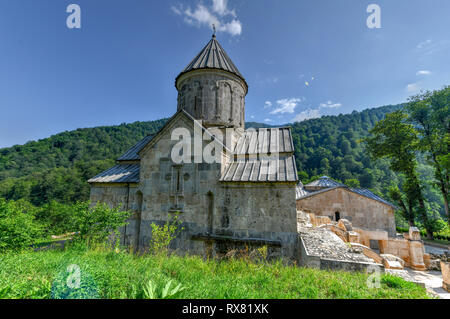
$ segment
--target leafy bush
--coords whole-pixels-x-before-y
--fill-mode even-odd
[[[150,246],[151,246],[153,253],[158,254],[156,255],[163,254],[167,254],[170,244],[176,237],[179,231],[180,231],[184,228],[180,228],[180,224],[179,217],[177,213],[172,217],[168,217],[167,221],[164,225],[160,226],[154,223],[151,224],[152,230],[152,237]]]
[[[0,199],[0,251],[3,251],[13,249],[18,249],[30,246],[38,240],[42,235],[43,231],[41,226],[35,220],[36,209],[30,204],[23,201],[7,201],[1,198]]]
[[[36,216],[39,222],[45,226],[46,234],[47,236],[54,235],[60,235],[68,233],[73,231],[71,227],[73,226],[71,222],[73,215],[73,205],[62,204],[55,201],[51,201],[51,202],[42,206],[39,210]]]
[[[123,211],[121,207],[109,208],[107,204],[103,203],[98,203],[94,206],[91,207],[90,202],[79,202],[72,206],[71,229],[77,233],[77,237],[84,240],[88,243],[105,241],[110,234],[117,232],[118,228],[127,224],[126,220],[130,217],[131,213],[128,211]]]

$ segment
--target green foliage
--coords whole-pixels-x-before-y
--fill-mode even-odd
[[[391,288],[403,289],[407,289],[413,287],[414,287],[414,283],[404,281],[402,278],[389,274],[384,274],[381,279],[381,283]]]
[[[43,227],[35,221],[36,208],[29,204],[23,201],[13,202],[15,201],[6,201],[0,197],[0,251],[21,249],[29,246],[35,243],[42,235],[43,231]]]
[[[99,299],[99,290],[95,282],[95,279],[92,277],[87,269],[77,269],[78,265],[72,263],[60,271],[55,277],[51,286],[51,299]]]
[[[403,190],[404,198],[399,190],[394,188],[390,188],[390,194],[402,211],[405,218],[408,218],[409,223],[413,225],[416,218],[422,223],[427,231],[427,237],[432,238],[436,218],[428,214],[423,191],[423,181],[419,180],[419,175],[417,169],[418,164],[416,158],[416,154],[419,149],[419,144],[418,133],[413,125],[407,122],[408,115],[402,109],[386,115],[385,119],[380,121],[370,130],[371,136],[365,139],[369,152],[377,159],[387,158],[391,169],[404,177]]]
[[[61,203],[69,204],[79,201],[86,201],[89,197],[89,184],[85,181],[115,164],[115,159],[121,155],[130,147],[147,135],[155,133],[166,123],[166,119],[148,122],[137,122],[130,124],[123,124],[118,126],[78,129],[74,131],[65,132],[37,141],[29,142],[24,145],[18,145],[8,148],[0,149],[0,196],[10,200],[26,199],[35,205],[40,206],[55,200]]]
[[[96,242],[101,242],[105,241],[107,237],[117,231],[118,228],[125,225],[127,220],[131,214],[129,211],[123,211],[121,207],[109,208],[107,204],[103,203],[98,203],[94,206],[90,208],[90,202],[79,202],[72,206],[72,216],[70,222],[71,231],[77,232],[77,237],[89,243]]]
[[[44,226],[45,234],[48,238],[51,235],[60,235],[68,233],[73,232],[73,225],[72,218],[74,217],[73,213],[73,209],[74,205],[62,204],[53,200],[49,203],[45,204],[38,210],[36,214],[36,219]]]
[[[360,188],[361,186],[360,187],[360,182],[356,179],[346,179],[344,183],[346,185],[353,188]]]
[[[0,290],[2,298],[52,298],[52,287],[59,286],[59,291],[64,292],[59,296],[80,297],[73,292],[61,288],[67,286],[68,266],[76,263],[80,268],[82,276],[90,277],[86,288],[95,287],[96,297],[108,299],[123,298],[139,298],[162,297],[165,288],[165,298],[214,299],[272,299],[283,298],[292,299],[315,298],[368,298],[395,299],[430,298],[423,287],[396,278],[392,279],[382,274],[380,288],[367,288],[368,275],[356,272],[329,271],[288,266],[279,261],[272,263],[253,263],[247,260],[236,259],[219,261],[211,259],[205,260],[199,256],[158,256],[149,254],[138,257],[132,254],[95,249],[81,250],[68,249],[63,251],[27,252],[0,254]],[[146,295],[144,289],[150,279],[152,283]],[[175,288],[182,284],[173,296]]]
[[[171,285],[173,281],[174,280],[169,280],[166,284],[162,290],[158,288],[156,284],[151,280],[149,280],[144,287],[143,292],[144,290],[144,295],[146,299],[172,299],[176,297],[176,295],[186,289],[186,287],[183,287],[181,283],[172,288]]]
[[[399,109],[402,105],[395,105],[371,109],[346,115],[326,116],[320,118],[291,124],[297,168],[299,176],[303,183],[307,183],[323,175],[329,176],[336,180],[342,181],[349,180],[358,180],[361,187],[368,188],[376,192],[385,193],[390,181],[397,181],[396,175],[389,170],[387,161],[373,161],[365,147],[360,140],[368,136],[368,130],[385,117],[386,114]]]
[[[406,108],[409,122],[413,125],[418,134],[419,139],[418,146],[419,151],[424,155],[428,162],[434,169],[434,175],[432,181],[433,185],[440,191],[445,203],[445,214],[450,225],[449,203],[450,197],[450,169],[449,165],[450,141],[450,86],[446,86],[442,90],[432,91],[426,91],[410,98]]]
[[[165,224],[160,226],[154,223],[151,224],[152,230],[152,237],[150,245],[152,252],[158,255],[163,254],[167,254],[169,249],[170,243],[175,239],[177,235],[184,228],[180,228],[181,222],[180,222],[178,213],[175,213],[172,217],[168,216],[168,218]]]

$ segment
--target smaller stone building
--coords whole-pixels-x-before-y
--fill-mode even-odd
[[[349,220],[356,227],[369,230],[382,230],[387,231],[390,237],[395,237],[396,230],[394,213],[396,206],[366,189],[356,188],[352,188],[333,180],[326,176],[321,177],[321,178],[306,185],[299,184],[296,189],[296,208],[307,213],[313,213],[317,216],[326,216],[333,220],[337,221],[342,218]]]

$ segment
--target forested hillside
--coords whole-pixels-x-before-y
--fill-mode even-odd
[[[58,134],[42,140],[30,142],[24,145],[0,149],[0,196],[9,199],[26,199],[38,206],[53,200],[65,203],[88,199],[89,187],[86,180],[112,165],[115,159],[147,134],[154,133],[164,125],[166,119],[143,122],[106,127],[87,128]],[[292,124],[297,164],[300,177],[303,181],[307,181],[318,175],[328,175],[343,182],[354,179],[359,180],[362,186],[381,192],[388,183],[396,179],[384,163],[372,160],[359,140],[367,135],[369,129],[387,113],[397,109],[401,106],[386,106],[345,115],[329,116]],[[255,123],[247,123],[247,127],[260,127],[266,125]]]
[[[387,164],[380,161],[374,161],[369,155],[361,141],[361,139],[367,136],[370,129],[387,114],[401,108],[400,104],[365,110],[361,112],[355,112],[351,114],[335,116],[329,116],[292,124],[295,152],[298,170],[301,180],[307,181],[320,175],[327,175],[343,182],[347,180],[355,179],[359,181],[361,187],[369,188],[381,191],[385,183],[395,177],[390,171]]]

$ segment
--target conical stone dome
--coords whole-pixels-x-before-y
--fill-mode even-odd
[[[198,120],[202,120],[204,126],[209,127],[213,126],[218,127],[239,127],[244,128],[245,116],[245,97],[248,90],[248,86],[244,78],[230,58],[217,40],[214,34],[212,38],[208,43],[200,52],[186,67],[176,78],[175,85],[178,91],[178,110],[183,109]]]

